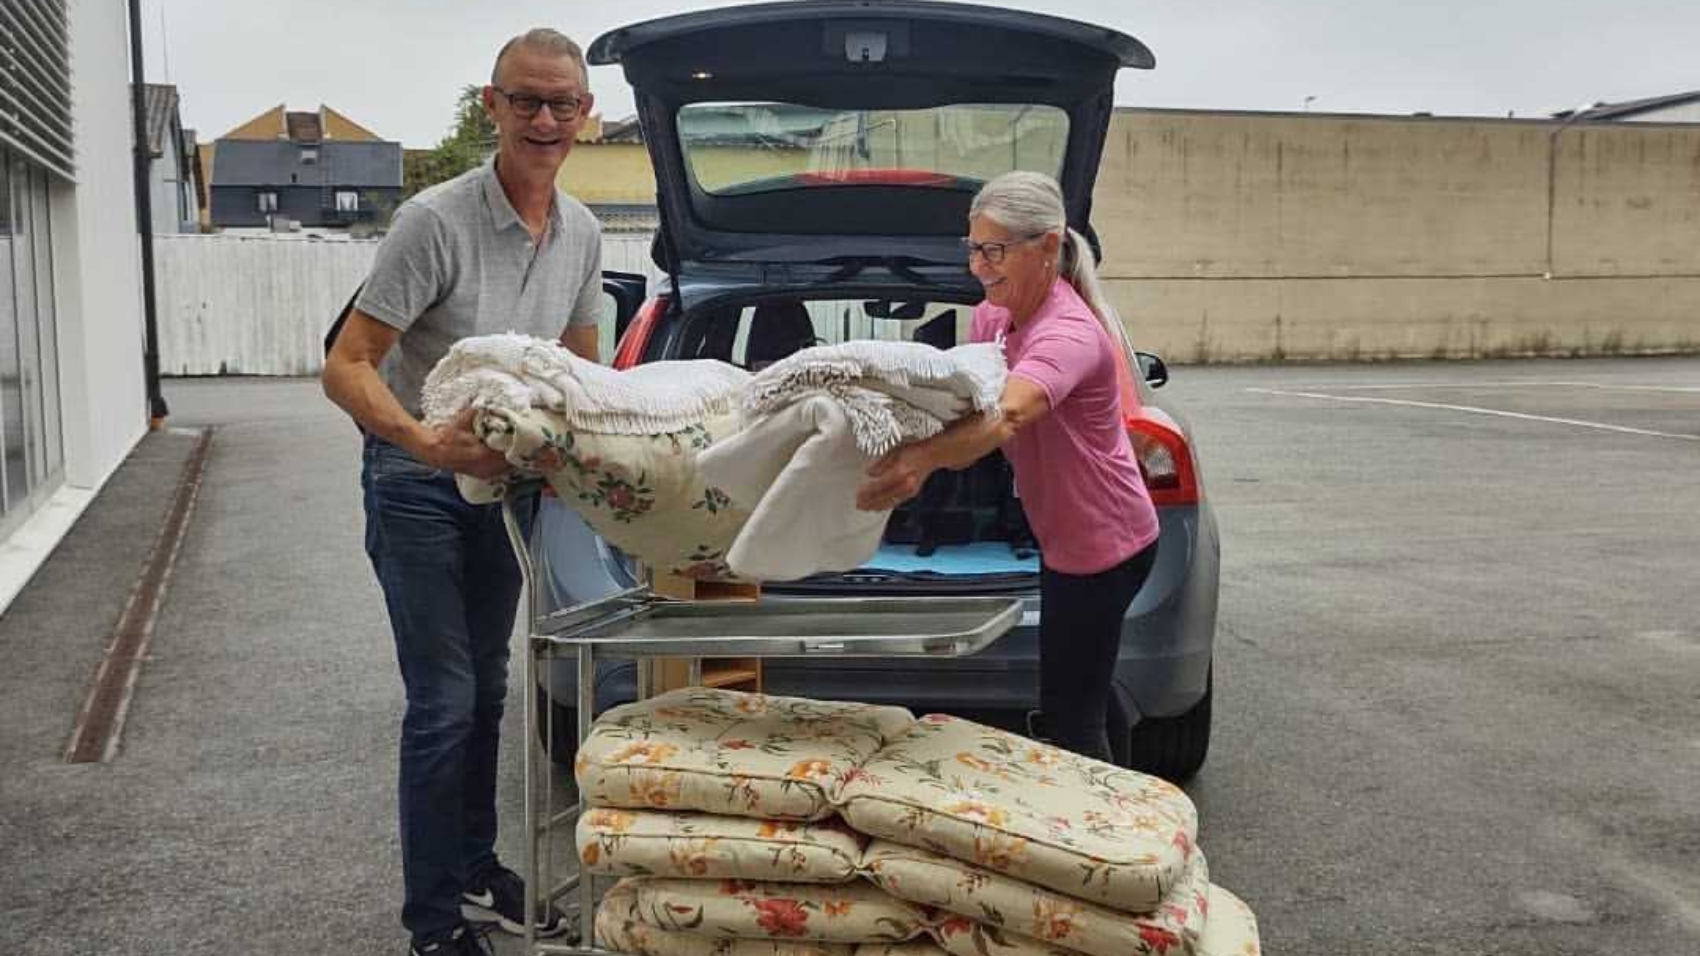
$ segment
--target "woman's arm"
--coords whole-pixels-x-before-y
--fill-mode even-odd
[[[858,490],[856,504],[859,509],[869,511],[889,510],[918,494],[928,477],[939,468],[963,469],[1004,444],[1021,429],[1041,418],[1051,410],[1045,389],[1018,375],[1010,375],[1000,399],[1001,416],[997,417],[978,414],[958,420],[932,438],[906,445],[884,456],[869,469],[867,478]]]

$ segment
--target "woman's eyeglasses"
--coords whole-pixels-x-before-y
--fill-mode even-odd
[[[970,262],[977,253],[987,264],[996,265],[1003,261],[1009,248],[1027,242],[1047,234],[1041,232],[1006,241],[988,242],[978,242],[964,238],[962,243]]]

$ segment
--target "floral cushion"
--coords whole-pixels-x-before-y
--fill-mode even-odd
[[[1214,886],[1208,888],[1207,920],[1196,942],[1155,935],[1137,951],[1164,956],[1260,956],[1261,950],[1255,918],[1248,906],[1226,891]],[[955,916],[935,926],[931,935],[950,956],[1074,956],[1073,951],[966,917]]]
[[[576,842],[583,872],[600,875],[643,876],[807,882],[843,882],[855,878],[865,840],[835,816],[817,822],[775,821],[707,814],[599,808],[587,811],[578,821]]]
[[[1207,907],[1208,871],[1204,855],[1196,852],[1183,878],[1167,892],[1164,903],[1149,915],[1135,915],[1065,896],[1008,876],[923,850],[879,840],[869,847],[863,862],[867,877],[893,896],[978,920],[1045,943],[1094,956],[1163,956],[1194,951]]]
[[[720,580],[733,577],[723,559],[750,514],[733,506],[725,492],[707,485],[697,466],[697,454],[742,427],[736,413],[715,414],[676,432],[647,435],[609,434],[570,428],[560,414],[535,408],[526,412],[482,415],[475,422],[485,443],[503,452],[522,474],[544,476],[561,500],[579,512],[589,526],[621,550],[655,567],[689,577]],[[464,496],[473,501],[499,501],[506,485],[464,478],[458,483]]]
[[[1250,907],[1231,892],[1219,886],[1211,886],[1209,894],[1208,916],[1197,951],[1198,956],[1260,956],[1260,938],[1256,918]]]
[[[988,923],[984,923],[962,916],[953,915],[937,924],[933,930],[932,936],[949,956],[1077,956],[1073,951],[1012,932]]]
[[[608,710],[595,724],[579,752],[575,768],[580,795],[588,806],[688,810],[765,819],[816,820],[834,812],[827,795],[873,754],[913,724],[913,715],[901,708],[756,695],[718,689],[686,688]]]
[[[637,898],[630,881],[622,881],[606,893],[596,911],[595,926],[598,948],[642,956],[851,956],[856,948],[847,944],[790,939],[778,940],[754,940],[719,938],[658,929],[646,925],[635,918]]]
[[[898,900],[864,880],[832,885],[727,880],[721,881],[662,878],[640,878],[631,882],[636,898],[634,919],[653,928],[721,938],[756,939],[805,939],[826,942],[853,943],[908,940],[926,931],[920,909]]]
[[[855,949],[854,956],[946,956],[946,954],[930,936],[925,936],[906,941],[866,943],[862,944]]]
[[[1162,905],[1169,890],[1183,879],[1195,853],[1196,811],[1187,795],[1164,780],[1079,756],[1005,732],[949,716],[930,715],[912,725],[907,735],[873,756],[834,793],[841,812],[854,828],[869,835],[927,849],[1069,895],[1125,912],[1148,913]]]

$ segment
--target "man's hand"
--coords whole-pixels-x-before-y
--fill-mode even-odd
[[[472,430],[473,409],[467,408],[450,422],[438,426],[431,431],[430,442],[419,452],[419,457],[428,464],[485,480],[495,480],[509,471],[510,465],[502,454],[489,448]]]
[[[868,477],[858,489],[856,500],[857,508],[864,511],[883,511],[892,509],[917,495],[928,478],[937,467],[925,449],[918,445],[909,445],[897,449],[882,457],[869,468]]]

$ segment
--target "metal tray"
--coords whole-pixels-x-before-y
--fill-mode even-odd
[[[877,657],[898,656],[961,656],[979,652],[1012,628],[1021,620],[1022,605],[1019,597],[965,597],[766,599],[751,601],[679,601],[621,596],[623,608],[532,639],[559,647],[592,645],[598,657],[643,656]]]

